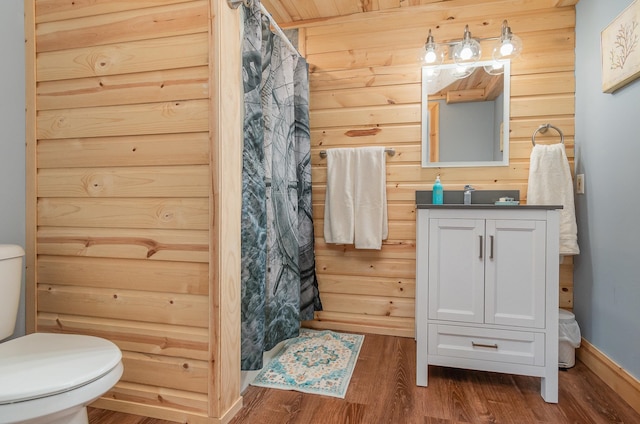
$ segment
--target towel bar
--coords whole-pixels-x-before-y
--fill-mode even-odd
[[[564,144],[564,136],[562,131],[557,127],[548,123],[547,124],[543,124],[538,127],[534,132],[532,136],[532,143],[534,146],[536,145],[535,140],[536,134],[539,132],[543,133],[547,132],[549,128],[551,128],[557,131],[561,138],[561,143]]]
[[[385,152],[390,156],[394,156],[395,154],[395,149],[391,148],[385,148]],[[319,153],[321,158],[326,158],[327,154],[325,150],[323,150]]]

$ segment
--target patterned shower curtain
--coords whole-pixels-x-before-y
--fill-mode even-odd
[[[259,2],[254,0],[250,8],[245,8],[245,38],[243,46],[243,71],[245,91],[245,140],[243,156],[242,269],[242,370],[261,369],[263,351],[269,350],[281,341],[298,335],[300,319],[312,319],[314,310],[321,310],[316,278],[313,248],[313,227],[311,219],[311,192],[308,126],[308,76],[306,62],[291,54],[280,38],[271,33],[268,19],[261,16]],[[296,112],[296,97],[306,103]],[[300,79],[301,84],[294,83],[294,79]],[[304,72],[296,70],[304,65]]]
[[[312,197],[311,174],[309,115],[309,92],[308,65],[305,59],[301,57],[298,60],[294,75],[295,115],[295,130],[297,175],[298,181],[298,206],[300,289],[300,320],[313,320],[315,311],[322,310],[315,271],[314,232],[312,213]]]
[[[243,370],[254,369],[257,359],[256,350],[264,345],[264,319],[256,319],[256,311],[264,311],[265,299],[264,295],[266,276],[266,239],[267,227],[264,152],[264,126],[261,103],[260,88],[262,68],[261,50],[261,14],[258,1],[255,0],[250,8],[244,8],[243,73],[244,97],[244,133],[242,191],[241,244],[242,267],[241,276],[241,366]]]

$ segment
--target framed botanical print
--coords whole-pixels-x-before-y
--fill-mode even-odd
[[[602,79],[602,90],[607,93],[611,93],[627,84],[640,76],[640,0],[635,0],[601,32]]]

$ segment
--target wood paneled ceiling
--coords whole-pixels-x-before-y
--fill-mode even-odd
[[[449,2],[453,5],[460,5],[479,6],[484,2],[481,0],[261,0],[261,2],[282,28],[299,26],[329,19],[335,17],[381,11],[388,11],[399,8],[414,7],[443,2]],[[580,0],[536,0],[558,7],[573,6]]]
[[[262,3],[280,25],[285,25],[289,23],[301,21],[312,21],[320,19],[335,17],[381,10],[391,9],[440,2],[445,0],[262,0]]]

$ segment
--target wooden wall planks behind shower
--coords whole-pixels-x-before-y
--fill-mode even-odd
[[[364,13],[291,25],[300,27],[300,45],[310,63],[313,194],[318,279],[324,308],[308,326],[414,337],[415,260],[427,260],[415,257],[415,190],[430,189],[436,175],[440,174],[446,189],[462,189],[465,184],[471,184],[478,189],[517,189],[526,200],[532,132],[542,123],[551,122],[564,130],[567,153],[573,170],[574,144],[574,85],[575,1],[567,7],[558,7],[559,2],[550,0],[527,2],[504,0],[487,0],[480,2],[454,1],[378,12]],[[503,167],[425,169],[420,167],[420,77],[420,66],[417,60],[429,28],[437,28],[438,41],[460,38],[466,23],[476,38],[498,36],[503,19],[507,20],[513,31],[523,39],[524,49],[521,57],[512,63],[510,165]],[[395,148],[397,155],[387,158],[387,186],[389,221],[389,239],[380,251],[358,251],[349,246],[327,245],[323,239],[323,222],[326,173],[326,159],[320,159],[319,151],[328,147],[378,145]],[[560,306],[572,309],[573,278],[571,257],[560,268]],[[490,48],[484,47],[484,58],[490,57]]]
[[[26,0],[28,81],[28,153],[28,330],[90,334],[111,339],[122,349],[125,369],[121,382],[94,405],[101,407],[182,422],[212,423],[229,418],[241,407],[239,349],[239,240],[242,90],[240,72],[240,21],[238,11],[231,10],[224,1],[192,0],[90,1]]]

